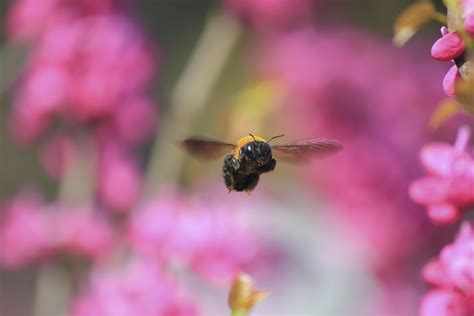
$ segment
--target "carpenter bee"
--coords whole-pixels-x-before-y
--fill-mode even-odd
[[[276,165],[276,158],[283,161],[291,163],[301,163],[309,161],[311,158],[320,157],[336,152],[342,148],[341,144],[335,140],[315,138],[293,142],[281,145],[269,145],[271,141],[284,135],[274,136],[267,141],[261,137],[250,134],[238,140],[236,145],[214,140],[202,138],[192,138],[184,140],[182,144],[185,150],[196,158],[208,160],[217,158],[226,154],[223,167],[223,175],[226,186],[229,191],[245,191],[248,193],[256,187],[259,181],[260,175],[274,170]]]

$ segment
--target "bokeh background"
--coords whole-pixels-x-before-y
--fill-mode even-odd
[[[439,24],[432,22],[402,49],[392,45],[392,23],[410,0],[294,0],[280,1],[128,0],[74,1],[3,0],[0,4],[2,27],[0,45],[0,195],[4,225],[0,234],[0,315],[228,315],[227,298],[230,278],[239,271],[250,273],[259,287],[272,293],[254,310],[254,315],[415,315],[422,296],[427,290],[419,274],[423,264],[438,253],[442,246],[451,241],[458,226],[438,230],[428,219],[424,208],[413,203],[408,196],[409,183],[424,174],[417,153],[430,140],[453,142],[460,123],[472,125],[472,119],[459,114],[435,129],[428,127],[430,115],[443,97],[441,81],[449,66],[430,59],[431,43],[439,37]],[[175,142],[197,134],[233,143],[250,132],[266,138],[285,133],[279,142],[315,137],[337,138],[345,148],[336,155],[305,165],[293,166],[278,162],[275,172],[263,176],[253,195],[226,192],[221,173],[222,161],[202,163],[187,156]],[[16,209],[18,217],[5,216]]]

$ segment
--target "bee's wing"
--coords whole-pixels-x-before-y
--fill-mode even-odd
[[[188,153],[196,158],[203,160],[209,160],[216,159],[222,156],[231,151],[235,148],[235,145],[213,140],[202,138],[192,138],[184,140],[180,143]]]
[[[314,158],[322,158],[336,152],[342,148],[342,146],[338,141],[320,138],[313,138],[311,139],[303,140],[281,145],[275,145],[271,147],[272,149],[273,156],[282,161],[293,163],[298,163],[307,162]]]

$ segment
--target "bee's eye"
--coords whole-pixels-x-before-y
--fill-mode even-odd
[[[249,144],[245,146],[245,151],[248,155],[252,155],[254,150],[254,146],[251,144]]]

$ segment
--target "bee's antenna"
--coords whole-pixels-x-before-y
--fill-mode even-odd
[[[283,134],[275,136],[274,136],[270,138],[267,142],[268,143],[274,139],[286,136]]]
[[[255,142],[256,140],[253,134],[251,133],[248,134],[254,139]]]

